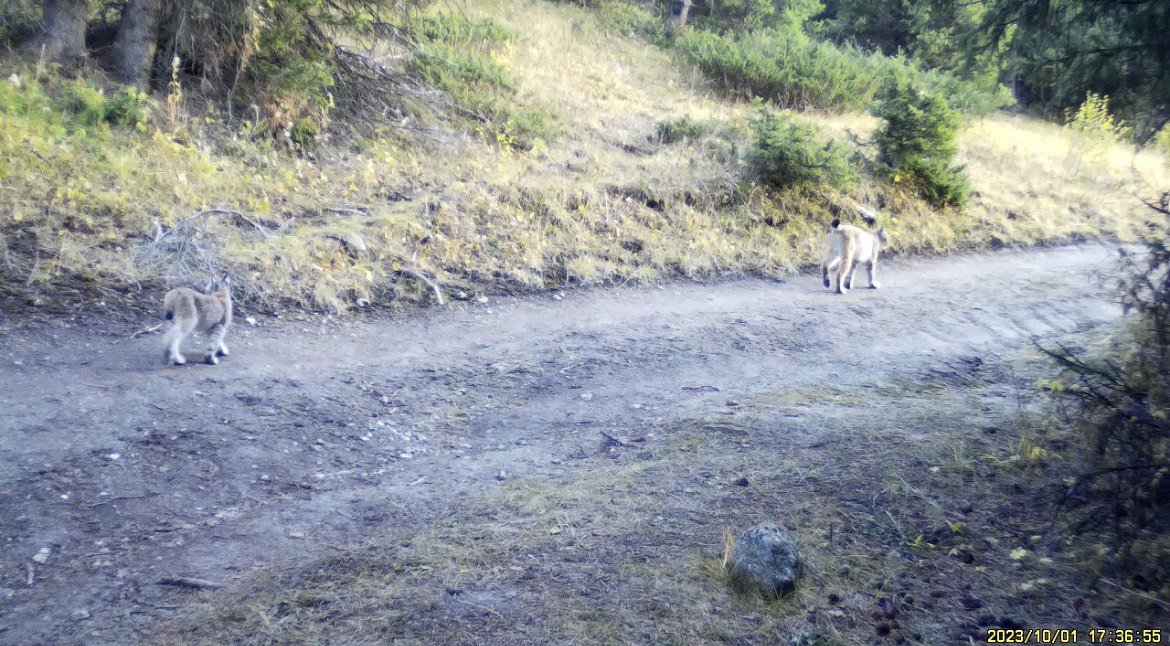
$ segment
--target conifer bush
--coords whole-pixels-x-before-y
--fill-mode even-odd
[[[877,170],[897,183],[906,182],[922,197],[935,206],[962,208],[969,197],[969,184],[960,167],[952,164],[958,149],[956,141],[961,123],[958,113],[950,108],[941,94],[924,89],[920,84],[901,75],[895,75],[881,88],[872,112],[885,121],[875,136],[879,151]]]
[[[845,190],[855,182],[857,177],[847,158],[845,148],[835,140],[826,141],[815,127],[762,107],[761,112],[754,122],[755,140],[749,155],[749,164],[762,182],[777,188],[830,186],[839,190]]]

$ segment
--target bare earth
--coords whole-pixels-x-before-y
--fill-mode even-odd
[[[292,571],[359,544],[401,544],[466,524],[544,522],[513,554],[497,545],[458,569],[434,558],[425,570],[405,568],[415,596],[429,600],[404,619],[391,614],[381,636],[435,641],[720,640],[774,642],[800,627],[830,632],[847,642],[871,629],[879,593],[837,563],[865,537],[886,526],[896,552],[932,519],[873,512],[883,485],[868,490],[859,468],[904,468],[911,490],[923,488],[929,465],[899,459],[924,442],[973,442],[999,429],[1004,447],[1018,436],[1011,424],[1030,403],[1019,395],[1041,370],[1031,339],[1064,340],[1107,326],[1121,317],[1096,275],[1112,269],[1113,252],[1096,246],[886,263],[881,288],[836,296],[808,275],[783,283],[754,280],[628,288],[458,304],[444,311],[361,322],[264,319],[249,327],[244,310],[226,339],[233,353],[218,366],[163,367],[159,334],[131,335],[158,320],[102,319],[0,322],[0,644],[154,642],[163,630],[211,641],[184,618],[194,603],[214,614],[216,595],[249,594],[258,576]],[[701,566],[721,553],[723,532],[774,517],[799,532],[814,570],[811,587],[845,591],[833,602],[804,597],[799,611],[738,600]],[[938,577],[915,583],[917,600],[885,621],[894,632],[929,643],[965,643],[985,615],[1078,622],[1073,606],[1030,611],[998,593],[960,587],[944,569],[965,564],[938,556]],[[972,533],[996,521],[974,493],[963,514]],[[168,577],[191,577],[226,585],[227,590],[195,590],[158,583]],[[559,517],[552,483],[581,497]],[[598,633],[580,604],[609,616],[613,633]],[[737,624],[700,623],[726,605]],[[948,613],[922,609],[935,585]],[[547,618],[569,596],[582,599],[560,618]],[[637,605],[673,591],[683,597],[648,608]],[[274,641],[304,639],[269,623]],[[525,510],[526,496],[545,498],[550,508]],[[702,595],[704,603],[687,608],[687,594]],[[573,505],[599,512],[574,516]]]

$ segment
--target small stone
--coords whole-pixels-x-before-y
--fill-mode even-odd
[[[116,453],[111,453],[107,455],[108,459],[113,460],[117,460],[121,457],[120,454],[115,452]]]
[[[733,482],[733,485],[741,487],[747,487],[750,483],[747,477],[742,477]]]
[[[481,295],[476,298],[476,302],[483,304],[488,303],[489,299],[485,296]]]
[[[38,564],[42,565],[46,564],[48,560],[51,553],[50,548],[46,547],[42,547],[35,555],[31,557],[32,561]]]
[[[590,401],[594,398],[592,393],[582,393],[580,396],[581,399],[585,401]]]
[[[304,532],[289,532],[288,537],[292,539],[303,539],[305,536]]]
[[[506,480],[508,477],[506,470],[500,470],[498,474],[496,475],[496,479],[502,481]]]
[[[254,317],[250,316],[246,316],[245,319],[246,323],[250,326],[255,326],[257,325],[257,321]]]
[[[739,402],[733,399],[728,399],[725,404],[729,407],[736,407],[740,405]]]
[[[92,616],[88,610],[82,608],[74,610],[71,614],[71,618],[78,621],[89,619]]]
[[[0,599],[8,599],[12,598],[15,594],[15,590],[11,588],[0,588]]]

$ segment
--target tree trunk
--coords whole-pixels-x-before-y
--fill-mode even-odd
[[[125,8],[113,50],[112,63],[115,74],[126,83],[145,88],[149,82],[157,45],[161,0],[129,0]]]
[[[44,49],[44,54],[47,59],[57,61],[67,61],[83,58],[86,52],[85,43],[88,7],[88,0],[45,0],[43,14],[43,32],[40,44]]]
[[[676,0],[672,5],[672,9],[665,17],[664,22],[668,33],[674,33],[680,30],[687,24],[689,13],[693,3],[692,0]]]

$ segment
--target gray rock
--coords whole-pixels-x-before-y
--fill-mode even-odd
[[[801,574],[801,563],[798,550],[794,540],[783,528],[772,522],[764,522],[738,535],[728,563],[728,569],[736,582],[746,587],[755,588],[767,596],[784,596],[794,591],[796,582]]]

